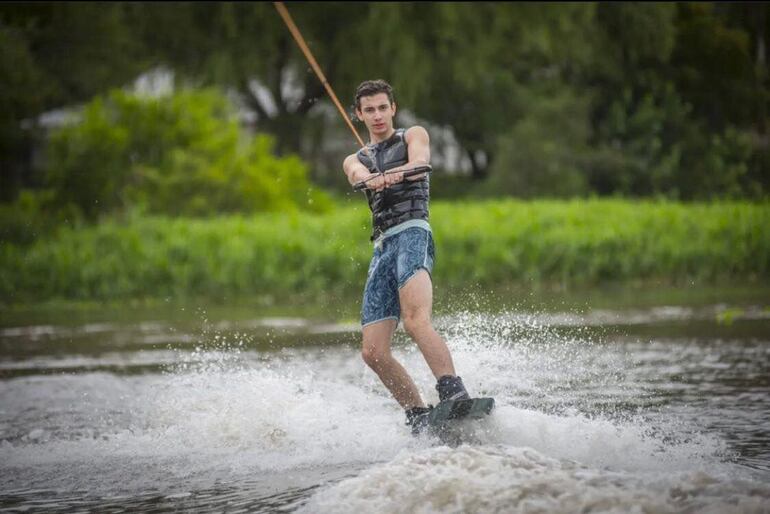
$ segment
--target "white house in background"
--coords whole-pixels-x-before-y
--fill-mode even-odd
[[[156,98],[172,93],[174,85],[174,72],[164,67],[157,67],[139,76],[132,85],[124,88],[139,95]],[[46,129],[50,129],[79,121],[82,105],[64,107],[45,112],[37,117],[37,124]],[[22,128],[27,129],[32,126],[32,120],[22,120]]]

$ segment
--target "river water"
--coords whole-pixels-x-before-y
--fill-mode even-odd
[[[435,323],[450,345],[458,371],[472,394],[496,397],[497,405],[490,418],[461,425],[466,443],[451,447],[430,436],[414,438],[404,424],[404,415],[360,357],[357,324],[314,317],[266,317],[198,311],[182,320],[162,311],[33,317],[4,313],[0,333],[0,512],[303,512],[314,513],[619,512],[770,513],[770,308],[754,294],[750,300],[603,305],[487,308],[453,309],[436,316]],[[393,347],[429,403],[436,401],[434,382],[418,351],[400,330]]]

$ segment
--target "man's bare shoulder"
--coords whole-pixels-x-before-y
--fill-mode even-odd
[[[343,167],[347,167],[354,164],[362,164],[358,158],[357,152],[349,155],[344,159],[343,163]]]
[[[429,141],[429,135],[426,129],[419,125],[415,125],[406,130],[405,135],[405,139],[408,144],[414,141]]]
[[[359,158],[358,154],[355,153],[348,156],[343,162],[343,171],[350,176],[353,174],[369,173],[371,172],[363,162]]]

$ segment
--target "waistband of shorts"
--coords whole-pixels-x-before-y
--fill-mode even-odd
[[[421,228],[429,232],[432,232],[429,222],[427,220],[419,219],[415,219],[406,221],[388,229],[379,237],[374,242],[375,247],[381,246],[384,240],[408,229],[414,227]]]

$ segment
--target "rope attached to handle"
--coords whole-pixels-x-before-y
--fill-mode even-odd
[[[282,2],[273,2],[276,8],[286,24],[292,35],[329,95],[338,109],[340,113],[357,140],[361,147],[366,148],[365,144],[358,133],[355,129],[350,119],[344,110],[338,99],[312,54],[299,30],[294,23],[288,11]]]

